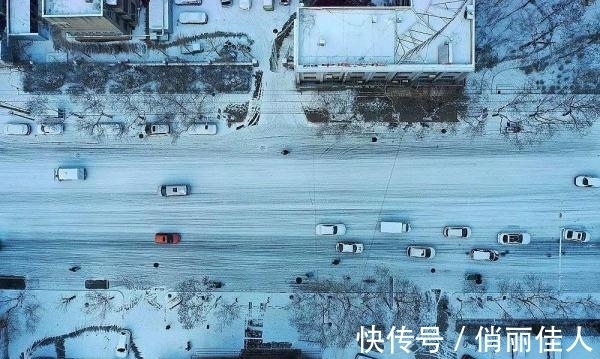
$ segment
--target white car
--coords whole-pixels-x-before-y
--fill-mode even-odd
[[[443,230],[443,235],[446,237],[451,237],[468,238],[471,234],[471,230],[469,227],[463,226],[451,227],[453,226],[445,226]]]
[[[561,234],[563,240],[575,241],[576,242],[588,242],[591,238],[589,233],[588,232],[571,229],[567,228],[563,228]]]
[[[31,131],[31,126],[30,128],[29,124],[23,123],[10,123],[12,124],[7,124],[5,127],[5,134],[10,135],[29,135]]]
[[[316,227],[316,234],[319,235],[344,235],[346,232],[346,228],[344,224],[318,224]]]
[[[499,254],[497,251],[488,249],[472,249],[470,252],[470,258],[474,260],[478,260],[497,261],[499,258]]]
[[[217,125],[214,123],[197,123],[190,125],[187,132],[193,135],[216,135],[217,133]]]
[[[240,0],[239,3],[239,8],[243,10],[249,10],[251,7],[251,0]]]
[[[64,130],[64,127],[62,123],[58,123],[50,124],[42,123],[37,126],[37,129],[38,133],[46,135],[55,135],[62,134]]]
[[[144,129],[145,133],[148,135],[162,135],[169,134],[170,132],[170,128],[169,124],[147,124]]]
[[[514,233],[498,233],[498,244],[510,245],[529,244],[531,238],[528,233],[520,232]]]
[[[121,358],[125,358],[127,357],[129,353],[131,337],[131,332],[128,330],[124,329],[119,332],[119,333],[117,346],[115,352],[116,357]]]
[[[595,177],[586,175],[581,175],[574,178],[574,182],[575,186],[580,187],[600,187],[600,178]]]
[[[177,196],[185,196],[189,194],[189,186],[187,185],[163,185],[159,186],[159,195],[164,196],[162,197]]]
[[[406,253],[408,257],[415,258],[423,258],[430,259],[435,257],[435,250],[431,247],[412,246],[408,246],[406,250]]]
[[[340,253],[362,253],[363,251],[363,245],[364,244],[360,243],[338,242],[336,245],[336,251]]]

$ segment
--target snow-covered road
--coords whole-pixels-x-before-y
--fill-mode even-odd
[[[226,290],[288,291],[296,277],[311,272],[322,278],[367,278],[377,266],[386,266],[421,283],[425,287],[462,291],[465,272],[479,272],[489,279],[515,278],[527,273],[539,273],[557,286],[564,290],[586,292],[595,286],[600,270],[593,264],[599,257],[600,191],[576,188],[572,182],[574,174],[600,173],[596,133],[572,143],[573,134],[520,152],[494,134],[467,142],[459,134],[420,141],[388,131],[379,132],[377,143],[371,143],[371,134],[347,135],[318,135],[314,128],[259,126],[221,136],[196,138],[182,136],[174,146],[168,138],[132,139],[130,144],[108,140],[100,145],[68,137],[65,143],[50,143],[47,139],[21,140],[1,138],[0,189],[1,274],[27,275],[30,286],[42,288],[82,288],[85,278],[108,278],[115,287],[123,279],[170,287],[185,278],[207,276],[224,281]],[[365,252],[361,255],[343,255],[339,265],[333,266],[335,238],[314,236],[315,223],[344,222],[349,230],[343,239],[364,242]],[[78,164],[88,169],[88,180],[79,183],[53,182],[53,167]],[[592,242],[584,244],[562,243],[563,255],[559,257],[559,233],[562,226],[583,227],[592,233]],[[498,231],[520,229],[532,234],[532,244],[519,247],[501,246],[495,242]],[[385,235],[377,231],[378,220],[406,219],[412,223],[413,231],[403,236]],[[475,263],[466,256],[470,248],[493,248],[505,253],[498,263]],[[408,260],[404,249],[411,244],[424,244],[436,247],[437,258],[427,261]],[[191,184],[192,196],[178,198],[160,198],[156,191],[159,184]],[[444,225],[470,225],[474,234],[467,240],[449,240],[440,235]],[[169,248],[153,244],[153,235],[159,231],[181,232],[183,243]],[[83,268],[74,274],[67,270],[73,264]],[[292,151],[287,157],[279,153],[284,147]]]

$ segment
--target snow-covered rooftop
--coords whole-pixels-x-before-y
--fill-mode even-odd
[[[9,1],[9,19],[8,23],[9,27],[8,32],[10,34],[21,34],[30,33],[31,24],[30,15],[30,1]]]
[[[43,16],[72,16],[95,15],[102,15],[102,4],[103,0],[43,0]]]
[[[473,6],[473,0],[462,0],[451,2],[435,0],[414,0],[412,6],[404,7],[386,7],[334,8],[330,7],[318,8],[301,7],[298,11],[296,39],[298,64],[311,67],[318,66],[388,65],[419,64],[449,64],[472,65],[474,57],[474,21],[465,17],[466,8]]]

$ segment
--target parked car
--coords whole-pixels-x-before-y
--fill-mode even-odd
[[[64,130],[64,127],[62,123],[47,124],[43,123],[37,126],[38,133],[46,135],[55,135],[62,134]]]
[[[472,249],[470,252],[470,258],[474,260],[480,260],[497,261],[499,258],[499,254],[497,251],[488,249]]]
[[[190,125],[187,132],[193,135],[216,135],[217,133],[217,125],[214,123],[197,123]]]
[[[406,250],[406,253],[408,257],[415,258],[423,258],[430,259],[435,257],[435,252],[434,248],[430,247],[414,246],[408,246]]]
[[[208,17],[206,13],[204,12],[183,12],[179,14],[178,22],[181,24],[206,24],[208,21]]]
[[[578,242],[588,242],[591,238],[590,239],[590,235],[588,232],[571,229],[567,228],[563,228],[561,232],[562,239],[565,240],[573,241]]]
[[[125,358],[127,357],[129,353],[131,337],[131,332],[128,330],[124,329],[120,331],[119,332],[117,346],[115,352],[116,357],[121,358]]]
[[[105,279],[89,279],[84,281],[84,287],[87,289],[109,289],[109,281]]]
[[[221,3],[222,7],[230,7],[232,4],[232,0],[221,0]]]
[[[362,253],[363,251],[363,245],[362,243],[338,242],[336,245],[336,251],[340,253]]]
[[[23,123],[11,123],[5,125],[5,134],[10,135],[29,135],[31,131],[31,128],[29,124]]]
[[[170,128],[169,124],[147,124],[145,127],[145,133],[148,135],[152,135],[169,134],[170,132]]]
[[[162,244],[175,244],[179,243],[181,239],[181,235],[178,233],[156,233],[155,236],[155,243]]]
[[[574,182],[575,186],[580,187],[600,187],[600,178],[595,177],[587,175],[581,175],[574,178]]]
[[[185,196],[189,194],[189,186],[187,185],[160,185],[158,191],[159,195],[164,196],[162,197],[177,196]]]
[[[450,226],[445,226],[443,230],[443,235],[446,237],[451,237],[468,238],[471,234],[471,230],[469,227],[463,226],[452,227]]]
[[[251,0],[239,0],[239,8],[243,10],[249,10],[251,7]]]
[[[318,224],[316,227],[316,234],[319,235],[344,235],[346,232],[346,228],[344,224]]]
[[[530,236],[528,233],[520,232],[514,233],[498,233],[498,243],[506,245],[510,245],[529,244],[530,242]]]

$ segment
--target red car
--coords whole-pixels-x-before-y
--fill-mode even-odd
[[[156,234],[155,235],[155,242],[159,244],[176,244],[180,242],[181,238],[180,234],[178,233],[158,233]]]

